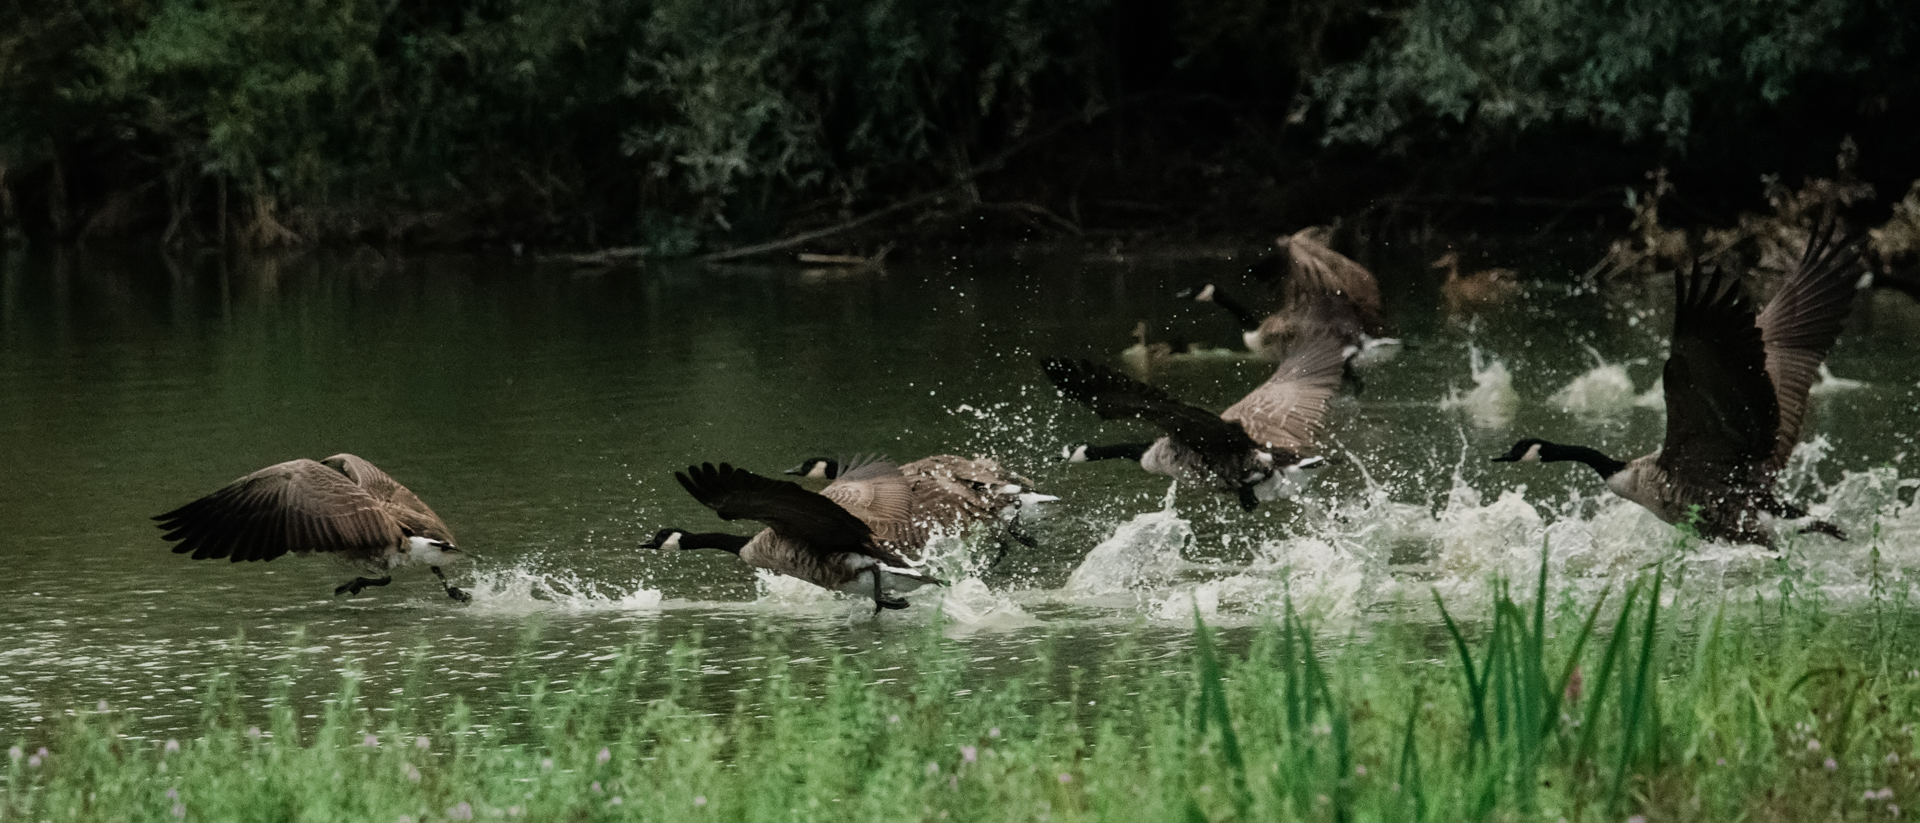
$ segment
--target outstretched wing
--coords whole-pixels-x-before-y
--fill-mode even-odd
[[[1857,244],[1836,240],[1837,226],[1816,226],[1797,269],[1783,284],[1756,321],[1764,342],[1765,368],[1773,386],[1779,417],[1769,468],[1776,470],[1783,466],[1800,438],[1810,386],[1817,380],[1819,367],[1833,346],[1851,309],[1861,268]]]
[[[352,555],[373,555],[400,542],[404,536],[399,523],[386,513],[381,503],[348,476],[320,462],[304,459],[277,464],[247,475],[206,496],[154,518],[165,532],[163,539],[177,542],[174,553],[191,553],[193,559],[230,558],[234,561],[272,560],[288,552],[340,552]]]
[[[353,454],[342,453],[326,458],[321,463],[334,469],[357,484],[376,500],[384,504],[389,514],[411,533],[452,544],[455,540],[450,529],[426,503],[407,488],[370,462]]]
[[[697,500],[713,510],[724,520],[750,519],[763,523],[782,536],[796,540],[816,552],[856,551],[867,553],[873,532],[865,522],[829,498],[807,490],[794,483],[765,477],[722,463],[718,465],[705,463],[674,474],[675,478]]]
[[[1718,272],[1709,276],[1696,273],[1675,275],[1676,310],[1670,356],[1663,373],[1668,428],[1658,465],[1678,484],[1710,488],[1753,484],[1774,449],[1779,414],[1773,387],[1766,370],[1766,351],[1752,306],[1737,283],[1725,283]]]
[[[913,522],[913,490],[910,482],[895,464],[881,460],[862,464],[853,470],[844,472],[819,493],[865,522],[879,540],[912,545],[916,533]]]
[[[1341,384],[1347,352],[1341,341],[1321,335],[1294,346],[1269,379],[1225,411],[1220,417],[1238,423],[1253,440],[1263,448],[1284,448],[1299,454],[1310,447],[1332,399]]]
[[[1348,300],[1367,334],[1377,333],[1382,325],[1380,292],[1376,279],[1364,266],[1328,247],[1323,238],[1324,233],[1314,229],[1305,229],[1279,240],[1278,244],[1285,253],[1288,264],[1279,285],[1289,308],[1311,298],[1338,295]]]
[[[1243,453],[1257,446],[1240,425],[1198,407],[1179,401],[1161,390],[1089,361],[1050,358],[1043,360],[1043,367],[1050,379],[1066,397],[1087,406],[1103,420],[1140,419],[1158,426],[1175,440],[1198,451],[1215,454]]]

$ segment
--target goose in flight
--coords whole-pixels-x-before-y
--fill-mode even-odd
[[[911,499],[909,554],[922,547],[936,528],[960,533],[983,523],[1003,530],[1004,535],[1030,547],[1036,543],[1018,527],[1017,518],[1026,505],[1058,501],[1058,497],[1033,492],[1031,481],[1000,466],[997,461],[989,457],[966,458],[943,453],[901,465],[900,470],[908,481]],[[839,459],[814,456],[785,473],[812,479],[838,479],[842,471]]]
[[[1252,510],[1262,501],[1294,496],[1326,465],[1324,456],[1308,456],[1328,406],[1339,386],[1349,350],[1336,339],[1322,336],[1299,344],[1268,380],[1219,415],[1181,401],[1158,389],[1091,362],[1053,358],[1042,361],[1045,372],[1064,396],[1088,407],[1103,420],[1138,419],[1152,423],[1167,433],[1152,442],[1069,446],[1064,455],[1072,462],[1120,458],[1138,460],[1143,469],[1236,495],[1243,509]]]
[[[1860,273],[1859,253],[1854,244],[1834,242],[1834,231],[1815,230],[1797,268],[1758,315],[1737,281],[1725,282],[1719,272],[1675,275],[1676,306],[1671,351],[1663,373],[1668,428],[1661,450],[1624,463],[1591,448],[1524,438],[1495,462],[1579,461],[1593,468],[1613,492],[1644,507],[1669,524],[1687,521],[1697,509],[1701,536],[1771,546],[1773,537],[1764,520],[1770,517],[1801,518],[1808,512],[1775,496],[1775,480],[1799,440],[1811,387],[1849,312]],[[1818,520],[1804,529],[1845,539],[1835,525]]]
[[[911,487],[896,465],[886,462],[874,462],[851,468],[819,494],[791,482],[764,477],[723,463],[692,466],[674,477],[697,500],[725,520],[750,519],[768,526],[752,537],[721,533],[695,533],[675,528],[662,529],[642,548],[669,549],[717,549],[737,554],[747,565],[794,577],[824,588],[873,599],[876,610],[905,608],[909,603],[889,592],[905,592],[939,580],[914,572],[898,548],[912,542]]]
[[[336,588],[335,594],[358,594],[363,588],[390,584],[392,569],[426,563],[452,599],[466,603],[471,596],[447,582],[440,566],[459,556],[451,530],[420,498],[368,461],[345,452],[322,460],[299,459],[276,464],[239,478],[219,490],[155,518],[175,553],[190,554],[194,560],[228,558],[232,561],[270,561],[287,553],[330,553],[374,577],[360,576]]]

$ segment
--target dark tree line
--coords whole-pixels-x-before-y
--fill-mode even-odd
[[[0,9],[0,221],[12,236],[55,241],[150,235],[166,242],[524,244],[552,248],[628,245],[667,255],[740,246],[905,205],[864,227],[936,232],[955,218],[982,215],[1030,231],[1067,234],[1101,230],[1201,233],[1275,228],[1393,203],[1575,204],[1667,166],[1704,220],[1759,197],[1759,174],[1830,174],[1835,145],[1851,134],[1862,149],[1861,174],[1895,197],[1920,171],[1914,151],[1920,10],[1896,0],[1490,0],[1200,0],[978,0],[905,3],[887,0],[17,0]]]

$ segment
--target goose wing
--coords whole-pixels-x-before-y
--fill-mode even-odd
[[[872,545],[873,530],[857,516],[827,497],[807,490],[794,483],[765,477],[722,463],[718,465],[705,463],[674,474],[675,478],[695,499],[713,510],[724,520],[750,519],[763,523],[780,536],[792,539],[812,552],[822,555],[848,551],[877,556]]]
[[[1319,296],[1338,295],[1350,302],[1365,331],[1373,334],[1381,328],[1381,298],[1377,281],[1367,268],[1327,246],[1320,230],[1305,229],[1278,240],[1288,262],[1284,279],[1279,284],[1290,307],[1301,300]],[[1254,272],[1264,278],[1276,278],[1283,275],[1276,267]]]
[[[1756,320],[1765,346],[1765,369],[1771,381],[1780,414],[1769,467],[1776,470],[1783,466],[1800,437],[1810,387],[1819,378],[1818,369],[1834,344],[1851,309],[1860,270],[1859,252],[1854,244],[1836,241],[1837,230],[1829,225],[1814,229],[1798,268],[1782,286]]]
[[[321,461],[357,484],[376,500],[383,504],[391,515],[410,533],[452,544],[455,540],[450,529],[426,503],[407,488],[370,462],[353,454],[340,453]]]
[[[912,541],[915,534],[912,528],[913,490],[909,481],[895,464],[885,461],[866,462],[843,473],[819,493],[867,524],[877,538],[884,541]]]
[[[1178,400],[1161,390],[1089,361],[1050,358],[1043,361],[1043,367],[1050,379],[1065,396],[1087,406],[1103,420],[1140,419],[1158,426],[1174,439],[1200,452],[1218,454],[1242,453],[1257,446],[1239,424]]]
[[[272,560],[288,552],[337,552],[371,557],[404,539],[402,528],[376,498],[342,472],[314,460],[302,459],[277,464],[242,477],[213,493],[154,518],[165,532],[163,539],[177,542],[172,551],[192,554],[193,559],[230,558],[234,561]]]
[[[1737,283],[1725,283],[1718,272],[1708,276],[1696,273],[1675,275],[1676,309],[1670,356],[1663,372],[1668,427],[1658,464],[1677,485],[1706,489],[1751,485],[1774,448],[1779,416],[1773,386],[1766,372],[1766,351],[1752,306]]]
[[[1222,413],[1222,419],[1235,422],[1263,448],[1284,448],[1297,453],[1309,447],[1342,380],[1346,355],[1345,347],[1335,338],[1322,336],[1313,338],[1293,348],[1267,381]]]

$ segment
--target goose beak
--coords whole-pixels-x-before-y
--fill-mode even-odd
[[[786,475],[797,476],[804,475],[805,464],[802,464],[786,470],[782,473]]]

